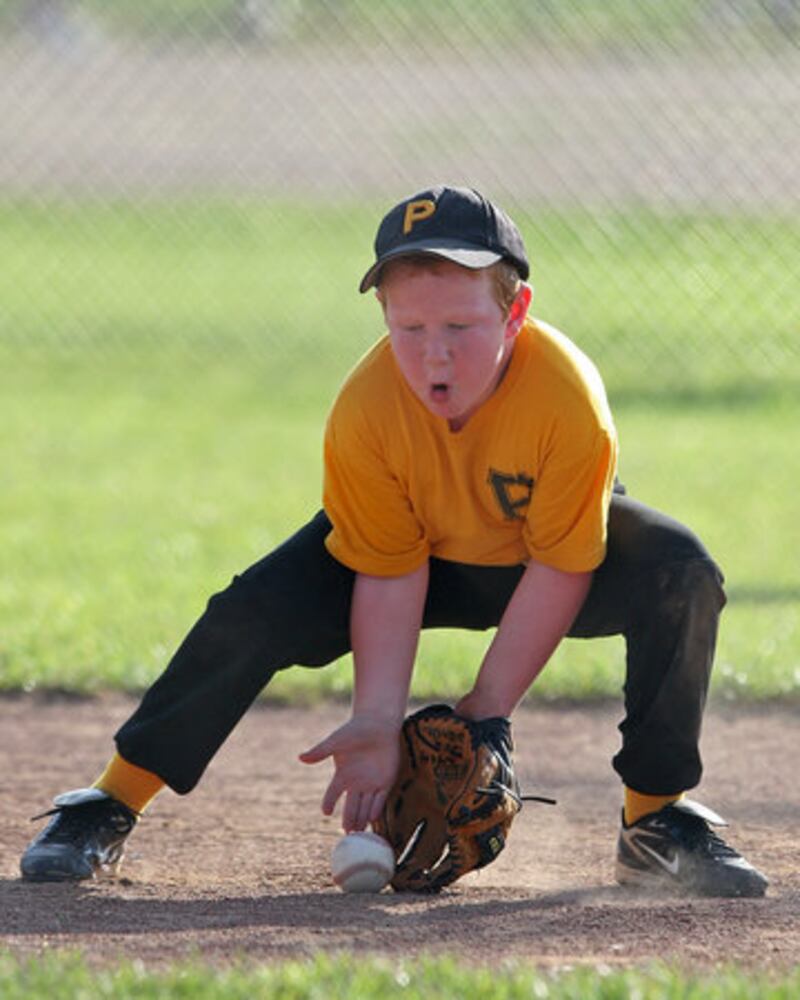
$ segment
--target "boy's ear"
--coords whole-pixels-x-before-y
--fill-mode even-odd
[[[530,284],[523,282],[520,286],[519,290],[509,310],[506,325],[506,336],[511,339],[518,334],[524,323],[532,300],[533,290]]]

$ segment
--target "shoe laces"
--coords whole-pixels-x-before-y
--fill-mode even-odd
[[[701,851],[714,858],[732,858],[739,857],[738,852],[713,830],[705,820],[700,817],[680,814],[680,818],[676,817],[670,825],[671,831],[678,841],[690,851]]]
[[[43,838],[52,842],[67,843],[79,845],[86,841],[87,829],[106,832],[124,837],[131,831],[136,821],[136,815],[123,804],[115,801],[106,801],[98,803],[84,803],[77,805],[65,805],[57,806],[33,818],[34,821],[53,816],[58,816],[51,828],[43,833]]]

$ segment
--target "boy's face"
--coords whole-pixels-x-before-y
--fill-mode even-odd
[[[392,349],[401,372],[414,393],[432,414],[447,419],[452,430],[459,430],[496,389],[510,359],[515,337],[524,322],[531,295],[530,288],[524,284],[507,317],[494,296],[491,276],[487,270],[470,270],[444,260],[438,261],[431,267],[422,267],[399,260],[386,267],[379,292],[389,332]]]

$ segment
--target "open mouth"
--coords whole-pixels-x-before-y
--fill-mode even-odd
[[[438,403],[444,403],[449,399],[450,391],[450,387],[448,383],[440,382],[431,384],[430,389],[430,396],[433,402]]]

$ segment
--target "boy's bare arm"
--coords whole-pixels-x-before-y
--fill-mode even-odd
[[[456,706],[458,712],[476,719],[510,715],[545,665],[574,620],[584,601],[592,580],[592,572],[568,573],[531,561],[527,567],[503,615],[494,639],[485,656],[472,689]]]
[[[399,761],[398,734],[405,715],[428,583],[428,563],[416,571],[400,577],[382,578],[357,574],[354,587],[351,617],[351,639],[355,668],[354,692],[351,720],[301,756],[302,762],[315,763],[333,755],[335,772],[323,799],[323,813],[331,815],[340,797],[345,795],[342,823],[346,830],[362,829],[379,815],[396,774]]]
[[[351,618],[351,640],[355,669],[353,707],[353,715],[367,715],[385,720],[399,729],[405,715],[409,689],[416,655],[429,577],[427,562],[417,570],[401,577],[383,578],[359,574],[355,580]]]

